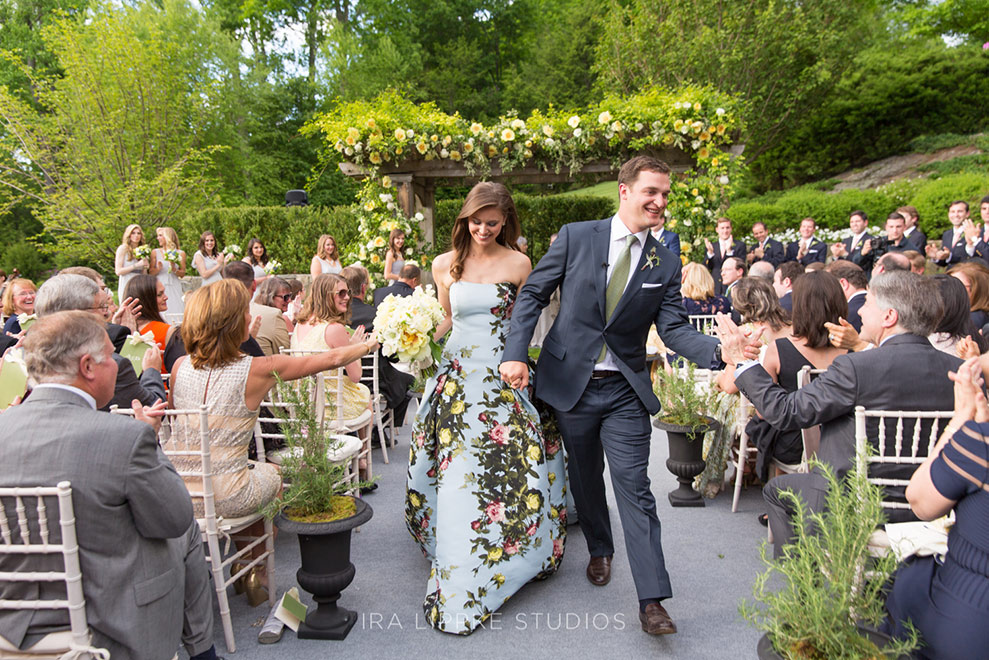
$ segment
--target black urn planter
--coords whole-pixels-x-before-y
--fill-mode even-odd
[[[869,639],[882,651],[892,640],[889,636],[870,627],[861,624],[857,626],[860,635]],[[776,651],[766,633],[759,640],[757,646],[757,657],[761,660],[783,660],[783,656]],[[895,660],[911,660],[911,656],[903,654],[898,656]]]
[[[301,567],[297,572],[297,581],[304,590],[312,594],[317,606],[315,610],[310,610],[298,630],[298,638],[306,639],[344,640],[357,620],[357,613],[337,606],[342,591],[353,581],[356,570],[350,559],[351,531],[371,519],[374,511],[364,500],[354,498],[356,503],[356,514],[345,519],[323,523],[310,523],[291,520],[280,513],[273,520],[279,529],[297,534],[300,546]]]
[[[658,418],[653,421],[654,426],[666,432],[669,443],[669,457],[666,462],[667,469],[678,478],[679,487],[667,495],[673,507],[705,507],[704,498],[692,488],[693,479],[704,471],[706,463],[703,459],[703,437],[706,432],[720,428],[720,422],[707,416],[706,423],[700,426],[692,427],[668,423]]]

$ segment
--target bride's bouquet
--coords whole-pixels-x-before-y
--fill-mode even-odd
[[[440,359],[442,349],[432,338],[436,329],[445,317],[445,311],[434,295],[432,285],[415,288],[412,295],[404,297],[389,295],[379,305],[374,321],[374,326],[378,339],[381,343],[383,356],[397,356],[400,361],[408,363],[412,372],[416,375],[430,375],[436,362]]]
[[[136,259],[148,259],[151,254],[151,250],[149,246],[143,244],[138,246],[133,249],[133,254]]]
[[[239,257],[241,254],[241,249],[239,245],[235,244],[227,244],[222,251],[223,254],[228,257]]]
[[[268,263],[263,266],[264,273],[268,275],[273,275],[277,273],[281,267],[281,263],[278,261],[273,259],[268,261]]]

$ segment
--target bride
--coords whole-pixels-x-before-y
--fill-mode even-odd
[[[513,594],[533,578],[544,578],[556,571],[563,556],[566,521],[564,452],[555,425],[543,424],[526,391],[509,389],[500,379],[498,368],[515,298],[532,268],[529,259],[514,247],[521,230],[514,204],[505,186],[483,181],[470,190],[452,231],[452,250],[435,258],[432,270],[440,301],[448,314],[437,334],[453,326],[435,377],[429,382],[413,428],[406,508],[406,524],[431,564],[424,603],[425,618],[440,631],[468,635]]]

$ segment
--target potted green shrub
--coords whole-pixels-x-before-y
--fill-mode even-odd
[[[829,487],[824,511],[810,513],[801,499],[788,491],[781,495],[795,506],[794,526],[796,541],[784,547],[784,556],[777,562],[768,557],[767,546],[763,544],[762,559],[768,569],[757,577],[754,587],[755,603],[742,601],[739,608],[743,617],[765,633],[758,643],[758,658],[851,660],[866,658],[909,658],[909,652],[917,646],[917,636],[905,641],[895,641],[875,630],[885,617],[883,589],[896,567],[896,559],[890,552],[884,557],[872,557],[868,548],[869,537],[884,520],[880,490],[853,469],[840,483],[830,466],[812,460],[812,465],[826,477]],[[778,585],[781,579],[783,585],[774,590],[769,584]]]
[[[679,487],[667,495],[673,507],[705,507],[704,498],[692,488],[695,477],[704,471],[703,448],[703,435],[720,427],[720,423],[706,413],[712,408],[712,394],[705,388],[697,388],[696,365],[682,360],[669,371],[658,369],[653,389],[661,403],[661,409],[653,422],[654,426],[666,432],[669,444],[669,457],[666,462],[667,469],[678,478]]]
[[[277,385],[283,404],[294,411],[291,419],[282,418],[281,426],[286,437],[287,450],[282,460],[282,478],[287,485],[279,496],[264,508],[263,515],[273,519],[279,529],[298,534],[302,566],[297,572],[298,585],[312,594],[317,607],[310,611],[298,630],[298,638],[343,640],[357,620],[357,613],[337,606],[340,594],[353,580],[356,570],[350,559],[351,531],[371,519],[373,511],[367,502],[344,493],[368,484],[352,485],[346,482],[348,461],[338,454],[342,443],[338,436],[328,435],[317,417],[309,379],[304,379],[288,385],[280,380]]]

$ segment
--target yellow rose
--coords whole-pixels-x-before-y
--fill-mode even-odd
[[[404,151],[402,146],[398,146],[395,150],[395,155],[399,155],[403,153],[403,151]]]
[[[451,409],[451,413],[455,415],[459,415],[463,413],[465,407],[462,400],[457,400],[452,404]]]
[[[354,146],[356,142],[356,140],[353,136],[349,135],[345,138],[345,140],[346,144],[350,146]]]
[[[472,134],[477,135],[481,132],[482,128],[483,128],[481,124],[475,122],[470,126],[470,130]]]
[[[526,501],[527,507],[531,510],[537,510],[540,505],[540,498],[538,494],[534,493],[527,494]]]
[[[416,144],[416,148],[419,153],[424,155],[428,148],[428,147],[425,143],[420,141]]]
[[[515,397],[512,391],[508,389],[503,389],[500,394],[501,398],[505,401],[509,403],[513,403],[515,401]]]
[[[509,151],[509,149],[506,145],[504,148],[503,146],[502,152],[503,154],[507,154]]]
[[[397,128],[394,133],[395,139],[401,141],[405,140],[406,136],[405,131],[401,128]]]
[[[555,484],[556,476],[555,472],[551,472],[548,474],[548,478],[550,485],[551,485]]]
[[[385,243],[385,239],[381,236],[377,236],[374,240],[374,245],[377,249],[378,248],[384,247]]]
[[[375,254],[372,254],[370,258],[371,263],[376,264],[380,263],[380,259],[379,255]]]
[[[688,263],[688,259],[686,254],[681,254],[680,258],[683,266],[684,266]]]
[[[694,103],[693,108],[694,110],[699,112],[702,108],[701,104],[698,102],[696,103]]]
[[[431,134],[430,140],[435,143],[435,141],[436,143],[439,139],[438,135],[434,134],[432,136]]]
[[[501,136],[502,141],[513,141],[515,138],[515,133],[511,129],[507,128],[502,131]]]
[[[554,134],[554,130],[552,126],[548,125],[543,125],[542,127],[542,131],[545,136],[550,137]]]
[[[420,499],[416,493],[409,492],[408,498],[413,507],[418,508],[421,504]]]
[[[552,519],[556,519],[559,517],[559,513],[557,508],[555,507],[551,507],[550,512],[550,518]]]
[[[718,135],[723,135],[726,129],[726,127],[724,124],[720,124],[716,127],[716,131]]]
[[[475,145],[471,142],[465,142],[463,146],[463,150],[468,153],[472,151]]]
[[[461,160],[461,156],[460,152],[456,150],[452,150],[449,155],[451,159],[455,161],[459,161]]]
[[[381,181],[381,185],[386,188],[391,187],[392,181],[390,177],[391,176],[386,175],[382,177]]]
[[[457,383],[449,379],[445,384],[443,390],[444,394],[449,397],[454,395],[457,391]]]
[[[439,439],[442,445],[449,445],[452,440],[452,434],[449,428],[442,428],[439,432]]]
[[[697,154],[699,158],[704,159],[708,158],[709,156],[709,151],[707,147],[703,146],[698,150]]]
[[[373,129],[376,125],[375,119],[371,118],[373,119],[368,119],[366,123],[367,127],[368,127]]]
[[[488,155],[489,157],[493,157],[497,155],[497,148],[492,145],[489,145],[488,150]]]
[[[499,585],[503,585],[505,582],[505,577],[504,575],[500,573],[496,573],[493,577],[494,581]]]
[[[379,164],[382,162],[382,158],[378,152],[372,152],[370,156],[370,160],[372,164]]]
[[[542,453],[540,447],[536,445],[530,445],[527,451],[527,454],[530,460],[535,461],[540,460]]]
[[[494,547],[489,551],[487,556],[488,560],[493,561],[497,561],[503,556],[503,551],[501,547]]]

